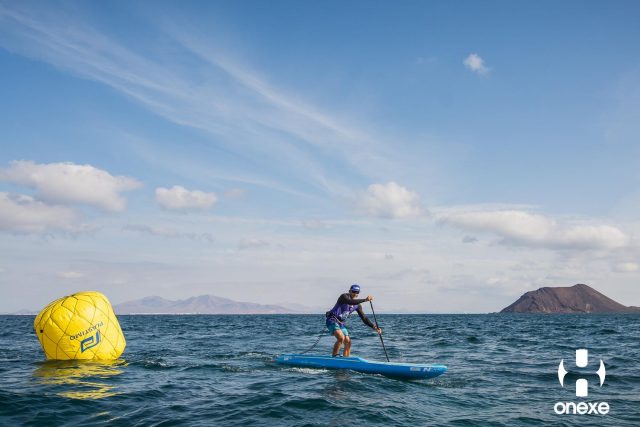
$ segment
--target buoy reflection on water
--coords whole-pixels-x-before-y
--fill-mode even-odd
[[[118,394],[117,388],[108,379],[123,373],[122,368],[127,366],[125,360],[105,361],[68,360],[70,361],[43,361],[33,374],[34,379],[42,385],[55,386],[60,390],[55,394],[72,399],[89,400],[100,399],[113,396]]]

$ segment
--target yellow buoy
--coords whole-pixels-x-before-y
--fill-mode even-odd
[[[125,349],[126,342],[118,321],[109,301],[101,292],[81,292],[69,296],[63,297],[49,304],[39,313],[34,322],[35,332],[44,350],[47,359],[62,360],[78,359],[111,360],[117,359]]]

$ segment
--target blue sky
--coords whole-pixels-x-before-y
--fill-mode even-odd
[[[0,294],[0,311],[36,308],[69,291],[101,290],[116,303],[148,295],[178,298],[207,293],[246,301],[327,307],[353,281],[375,296],[381,311],[446,312],[482,312],[500,310],[525,291],[539,287],[587,283],[624,303],[640,305],[639,217],[640,101],[640,7],[634,2],[229,2],[0,2]]]

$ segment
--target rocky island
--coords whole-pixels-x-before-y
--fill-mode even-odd
[[[570,287],[544,287],[534,291],[527,292],[512,304],[502,310],[501,313],[640,313],[640,307],[625,306],[611,299],[592,288],[584,284],[577,284]]]

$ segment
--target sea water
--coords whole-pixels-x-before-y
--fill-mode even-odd
[[[273,356],[285,352],[303,352],[325,331],[323,315],[170,315],[118,316],[128,345],[121,359],[114,362],[46,362],[32,327],[33,316],[0,316],[0,425],[207,425],[220,426],[243,425],[356,425],[548,426],[557,425],[640,426],[640,315],[378,315],[389,357],[393,361],[447,364],[449,369],[445,375],[429,381],[406,381],[355,372],[292,368],[273,364]],[[386,360],[378,336],[355,318],[349,325],[353,341],[352,354],[372,360]],[[608,402],[608,414],[557,414],[553,409],[557,402]],[[311,353],[328,354],[335,339],[324,335]],[[588,398],[575,397],[575,382],[581,378],[589,380]],[[575,349],[588,349],[588,367],[578,368],[575,364]],[[561,387],[558,378],[558,365],[562,359],[568,372]],[[606,378],[601,388],[597,373],[601,359],[606,367]]]

